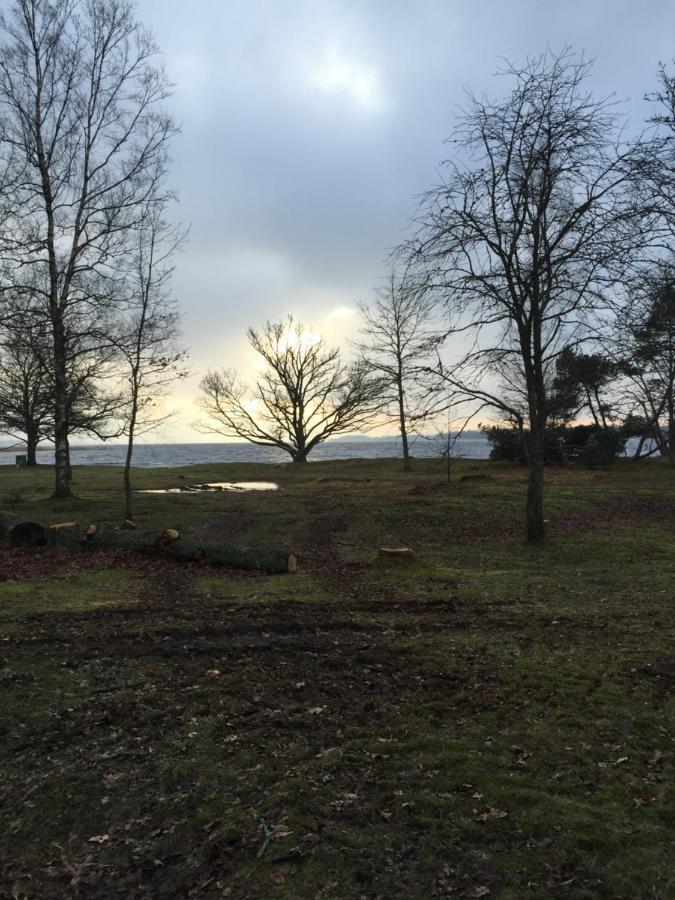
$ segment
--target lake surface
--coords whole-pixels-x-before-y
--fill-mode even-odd
[[[135,447],[133,465],[140,467],[165,467],[234,462],[284,463],[291,461],[287,453],[276,449],[261,447],[244,442],[220,443],[167,443],[139,444]],[[367,459],[401,457],[401,443],[397,438],[388,438],[337,439],[320,445],[309,455],[312,461],[362,458]],[[123,444],[100,443],[85,445],[74,445],[70,450],[73,465],[116,465],[123,466],[126,448]],[[488,459],[491,446],[482,432],[469,431],[457,438],[453,453],[455,457],[473,459]],[[415,458],[440,458],[441,451],[437,440],[419,438],[413,441],[411,452]],[[0,453],[0,465],[15,465],[15,456],[23,451],[14,448]],[[47,447],[38,454],[38,462],[51,465],[54,461],[53,449]],[[630,456],[636,445],[636,439],[630,439],[625,453]]]
[[[160,467],[183,466],[202,463],[248,462],[282,463],[290,461],[290,457],[283,451],[242,442],[215,443],[173,444],[169,443],[139,444],[134,449],[133,465],[140,467]],[[369,459],[401,456],[401,442],[394,438],[382,438],[360,439],[334,440],[318,446],[309,456],[312,461],[365,458]],[[72,465],[123,465],[126,449],[123,444],[101,443],[88,445],[72,445],[71,455]],[[484,435],[479,432],[469,432],[457,439],[454,456],[478,459],[488,458],[490,448]],[[432,440],[420,439],[413,442],[412,454],[419,457],[440,457],[440,450]],[[21,448],[0,453],[0,465],[15,465],[15,455],[21,453]],[[38,454],[38,462],[42,464],[54,464],[54,453],[50,447]]]

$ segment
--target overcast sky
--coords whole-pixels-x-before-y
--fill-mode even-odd
[[[655,87],[657,63],[675,56],[675,3],[670,0],[295,0],[139,0],[139,15],[155,32],[176,90],[171,105],[183,131],[173,146],[172,181],[180,196],[179,217],[191,226],[191,241],[178,261],[174,286],[183,311],[184,340],[190,350],[195,378],[175,389],[175,418],[154,440],[205,440],[190,427],[197,415],[191,404],[198,378],[208,367],[229,366],[252,372],[245,341],[245,327],[292,314],[338,343],[359,327],[354,302],[367,296],[386,271],[386,254],[404,235],[418,193],[433,183],[464,87],[498,96],[507,84],[493,75],[503,57],[518,61],[550,46],[557,51],[566,43],[596,58],[593,88],[600,94],[614,92],[622,98],[636,130],[650,110],[642,95]]]

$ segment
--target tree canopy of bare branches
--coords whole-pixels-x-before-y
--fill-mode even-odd
[[[470,96],[451,140],[454,157],[443,165],[443,181],[424,196],[418,214],[416,235],[401,249],[418,277],[446,308],[451,335],[465,337],[465,353],[442,373],[447,383],[459,396],[474,397],[482,405],[501,406],[494,376],[501,368],[510,372],[526,402],[528,453],[530,472],[526,514],[528,540],[536,542],[544,539],[543,470],[549,372],[562,348],[574,338],[603,303],[607,288],[616,278],[645,226],[635,200],[632,148],[620,145],[620,122],[611,102],[595,99],[586,87],[590,64],[566,49],[559,55],[548,52],[519,66],[509,65],[501,74],[512,82],[512,91],[498,102]]]
[[[363,320],[361,338],[356,347],[369,370],[382,382],[381,412],[396,421],[401,438],[404,469],[409,472],[411,466],[409,439],[411,429],[421,426],[439,403],[438,394],[429,392],[425,383],[425,375],[433,361],[441,341],[434,302],[428,294],[417,292],[413,284],[392,271],[385,286],[376,290],[373,301],[358,303]]]
[[[124,471],[125,495],[125,514],[128,521],[133,519],[131,468],[135,439],[157,428],[169,417],[162,403],[169,386],[187,375],[185,364],[187,354],[178,344],[180,317],[176,302],[170,292],[175,257],[187,239],[187,232],[179,226],[166,221],[163,207],[157,206],[151,209],[135,233],[136,247],[130,258],[127,307],[114,342],[122,366],[122,402],[119,416],[122,432],[128,437]]]
[[[30,328],[31,322],[27,321],[24,328],[15,328],[3,337],[0,358],[0,426],[13,436],[26,442],[26,461],[29,466],[37,465],[36,453],[39,442],[52,432],[53,397],[49,373],[35,347],[36,336]]]
[[[641,162],[641,169],[645,177],[643,189],[647,192],[655,209],[659,214],[668,248],[672,253],[675,236],[675,72],[670,72],[663,62],[658,69],[658,84],[655,91],[647,95],[647,99],[654,103],[654,110],[650,120],[654,133],[651,141],[647,144]]]
[[[249,344],[262,361],[264,368],[253,389],[249,390],[233,370],[209,371],[201,383],[201,406],[208,416],[207,430],[230,437],[238,437],[258,445],[280,448],[289,454],[295,463],[305,463],[312,450],[326,439],[368,426],[376,416],[381,384],[363,363],[344,364],[337,349],[330,348],[324,340],[290,317],[284,322],[268,323],[260,330],[249,328],[248,333]]]

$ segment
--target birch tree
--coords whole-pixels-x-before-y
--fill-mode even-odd
[[[32,290],[35,283],[50,327],[54,390],[55,497],[70,495],[68,472],[68,337],[74,317],[96,329],[103,310],[118,302],[115,286],[116,272],[129,248],[129,236],[151,203],[162,203],[168,194],[164,182],[167,165],[167,145],[176,128],[163,106],[170,90],[151,34],[134,19],[132,4],[125,0],[14,0],[9,13],[0,19],[0,150],[4,164],[13,172],[10,214],[2,261],[13,291]],[[92,293],[89,288],[92,281],[109,282],[109,289]]]

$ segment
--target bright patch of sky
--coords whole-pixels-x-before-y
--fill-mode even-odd
[[[342,97],[369,112],[376,111],[383,106],[384,100],[379,76],[375,68],[350,59],[334,48],[328,54],[328,58],[320,64],[311,79],[311,84],[327,94]]]

